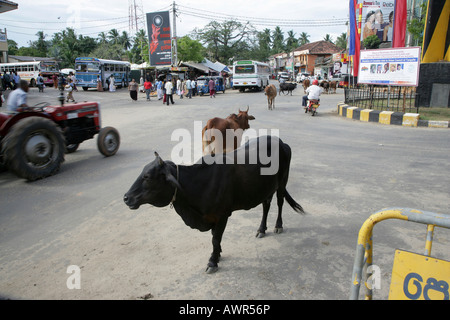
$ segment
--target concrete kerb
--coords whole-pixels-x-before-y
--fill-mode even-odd
[[[340,116],[355,120],[359,120],[365,122],[375,122],[390,125],[398,125],[408,127],[421,127],[444,128],[450,128],[450,121],[442,121],[420,120],[419,118],[420,114],[416,113],[407,113],[388,111],[383,111],[368,109],[361,109],[356,107],[352,107],[340,101],[337,106],[338,108],[338,113]]]

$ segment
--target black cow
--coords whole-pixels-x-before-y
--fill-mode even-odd
[[[280,83],[279,87],[280,87],[279,91],[286,95],[290,93],[292,97],[292,92],[297,86],[297,84],[295,83],[290,83],[284,82],[286,83]],[[283,92],[286,91],[287,91],[287,93]]]
[[[248,210],[263,203],[263,217],[256,237],[263,237],[267,228],[266,223],[272,197],[276,192],[278,208],[278,215],[274,233],[281,233],[283,229],[282,224],[282,207],[285,199],[296,212],[304,213],[302,207],[291,197],[286,189],[288,179],[291,156],[291,148],[276,137],[267,136],[251,140],[244,145],[230,153],[204,156],[199,162],[191,166],[176,165],[170,161],[163,161],[156,152],[156,159],[144,167],[142,172],[124,197],[124,202],[132,209],[138,209],[141,205],[147,203],[160,208],[171,204],[187,225],[202,232],[212,230],[213,251],[209,260],[206,272],[211,273],[217,271],[221,250],[221,241],[227,222],[233,211],[240,210]],[[269,169],[278,160],[278,169],[275,174],[269,175],[262,174],[262,169]],[[278,159],[274,160],[272,164],[267,161],[267,155],[276,155],[278,143]],[[221,156],[222,164],[217,162]]]

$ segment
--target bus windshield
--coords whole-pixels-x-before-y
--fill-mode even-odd
[[[76,63],[76,71],[79,72],[98,72],[99,70],[99,63],[95,62],[78,62],[80,63]]]
[[[46,72],[55,72],[59,71],[58,66],[54,63],[45,63],[41,64],[41,71]]]
[[[255,73],[255,66],[253,65],[241,65],[237,66],[236,64],[235,68],[235,72],[236,74],[240,74]]]

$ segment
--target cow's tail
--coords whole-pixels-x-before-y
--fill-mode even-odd
[[[305,213],[301,205],[294,200],[290,195],[287,190],[285,190],[284,197],[291,207],[298,213],[305,214]]]

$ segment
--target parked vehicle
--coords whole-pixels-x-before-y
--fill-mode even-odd
[[[197,80],[197,90],[198,94],[202,96],[204,94],[209,94],[209,82],[212,78],[215,83],[216,93],[220,91],[221,90],[224,94],[226,89],[225,87],[225,83],[223,77],[219,76],[212,76],[206,77],[199,77]]]
[[[98,102],[87,102],[68,104],[62,104],[65,97],[61,96],[61,105],[50,106],[52,105],[35,106],[24,112],[8,112],[0,113],[0,166],[10,170],[18,176],[31,181],[43,178],[57,173],[63,161],[66,153],[75,152],[81,142],[92,138],[98,133],[97,144],[100,153],[108,157],[114,155],[118,150],[120,143],[120,137],[118,131],[112,127],[101,128],[100,109]]]

